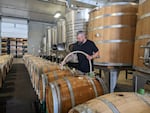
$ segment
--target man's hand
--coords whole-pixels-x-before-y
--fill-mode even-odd
[[[60,69],[63,69],[63,64],[64,66],[65,62],[62,62],[58,65],[60,65]]]
[[[88,60],[92,60],[93,59],[93,55],[89,56],[91,55],[88,55],[86,56]]]

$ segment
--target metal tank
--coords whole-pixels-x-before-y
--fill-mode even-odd
[[[48,28],[47,29],[47,39],[46,44],[47,42],[46,47],[47,55],[50,55],[50,52],[52,48],[52,44],[51,37],[52,33],[51,30],[52,32],[51,27],[50,27]]]
[[[57,26],[58,38],[57,40],[58,44],[63,43],[67,42],[66,41],[66,23],[64,19],[59,19],[57,23]]]
[[[44,36],[41,41],[41,50],[40,50],[42,55],[46,55],[46,43],[47,45],[46,41],[46,37]]]
[[[57,34],[58,32],[57,36],[58,34],[57,39],[57,49],[60,50],[65,50],[66,40],[66,24],[65,19],[59,19],[57,22]]]
[[[56,50],[57,48],[57,26],[53,26],[51,29],[51,45],[52,43],[51,47],[52,45],[52,50]]]
[[[77,31],[80,31],[81,30],[86,32],[87,30],[87,22],[89,18],[89,14],[88,14],[90,10],[91,9],[84,8],[82,9],[75,9],[77,10],[73,9],[67,9],[65,17],[66,17],[66,31],[67,39],[66,37],[67,41],[67,47],[68,49],[69,45],[75,42],[76,42],[76,35]]]

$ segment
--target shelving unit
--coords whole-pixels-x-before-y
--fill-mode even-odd
[[[8,38],[8,43],[9,41],[8,46],[9,49],[8,50],[8,53],[14,55],[12,56],[16,57],[16,38]]]
[[[4,54],[2,55],[7,54],[11,54],[15,57],[18,58],[23,57],[24,54],[27,53],[27,39],[21,38],[12,38],[8,37],[7,39],[7,37],[3,37],[2,39],[1,37],[1,54]]]
[[[17,38],[16,41],[16,57],[20,57],[19,58],[23,56],[23,39],[21,38]]]
[[[27,45],[28,47],[27,39],[23,39],[23,56],[26,52],[27,54]]]
[[[1,54],[4,55],[8,54],[8,48],[7,47],[8,43],[7,38],[2,38],[1,41]]]

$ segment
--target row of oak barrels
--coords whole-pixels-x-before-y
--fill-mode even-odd
[[[33,56],[31,55],[24,55],[23,58],[26,66],[30,75],[31,82],[33,86],[33,87],[35,90],[37,95],[39,95],[39,81],[41,77],[41,76],[43,73],[47,73],[47,72],[55,70],[60,69],[58,64],[51,62],[48,61],[42,58]]]
[[[91,78],[85,75],[81,75],[67,68],[65,69],[55,68],[54,70],[53,67],[54,65],[48,67],[53,69],[49,71],[44,73],[43,71],[41,75],[39,75],[38,88],[38,95],[39,99],[42,103],[46,102],[46,108],[48,113],[98,113],[96,112],[103,113],[113,113],[113,111],[120,111],[121,113],[125,113],[129,111],[132,113],[133,109],[132,107],[138,107],[139,109],[137,113],[141,113],[141,112],[145,113],[150,110],[149,101],[150,103],[150,97],[146,96],[141,96],[135,93],[119,93],[105,94],[108,93],[105,84],[101,78],[97,77]],[[29,66],[33,64],[33,60],[31,63],[31,59],[36,57],[29,55],[25,55],[24,58],[25,63],[28,69],[28,71],[30,67],[34,67],[36,70],[36,66]],[[31,77],[35,76],[37,75],[31,75],[32,73],[29,72]],[[43,59],[37,58],[36,59],[38,63],[37,59],[41,60]],[[28,61],[30,58],[30,64]],[[141,108],[138,106],[142,106]],[[118,113],[120,112],[116,112],[114,113]]]
[[[0,58],[0,89],[2,87],[3,83],[3,82],[5,79],[7,74],[12,66],[13,58],[13,56],[11,55],[1,55]]]

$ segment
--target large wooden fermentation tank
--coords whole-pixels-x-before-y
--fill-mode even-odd
[[[136,16],[137,10],[137,5],[136,3],[122,2],[118,2],[114,3],[109,3],[106,5],[98,8],[91,11],[90,14],[88,29],[88,38],[94,41],[99,49],[100,51],[100,58],[99,58],[94,61],[100,63],[104,64],[127,65],[132,65],[133,59],[134,40],[135,36],[136,22],[137,14]]]
[[[148,69],[150,66],[150,24],[149,26],[150,22],[150,0],[141,0],[139,4],[138,14],[138,18],[137,27],[135,42],[134,55],[134,66],[137,70],[141,70],[145,72],[149,70]]]

